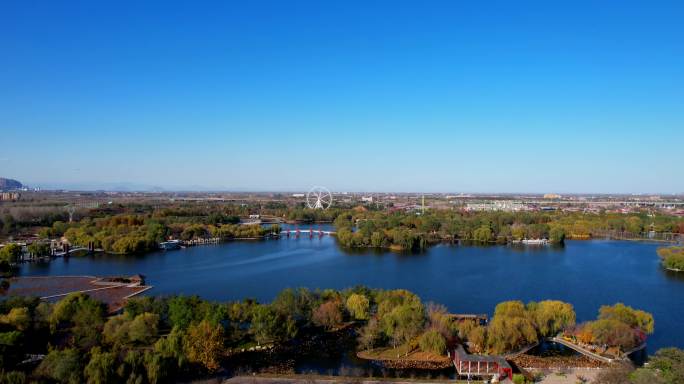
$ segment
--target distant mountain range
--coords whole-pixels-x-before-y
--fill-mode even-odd
[[[101,191],[124,192],[167,192],[184,191],[203,192],[210,191],[225,190],[225,188],[215,187],[214,188],[196,185],[178,186],[169,185],[163,186],[131,182],[84,182],[80,183],[72,182],[63,182],[65,183],[54,182],[50,183],[32,182],[32,186],[37,186],[44,190],[59,190],[82,191]]]
[[[13,179],[9,179],[0,177],[0,190],[14,190],[23,188],[23,187],[22,183],[18,181]]]

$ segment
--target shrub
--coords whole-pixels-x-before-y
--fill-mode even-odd
[[[440,355],[444,354],[446,349],[446,341],[443,335],[436,330],[432,329],[427,331],[420,336],[419,343],[420,349],[424,352],[428,352]]]

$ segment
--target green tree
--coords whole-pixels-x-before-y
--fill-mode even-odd
[[[357,294],[355,293],[350,295],[346,302],[346,308],[355,320],[368,320],[369,316],[370,303],[368,298],[362,294]]]
[[[630,379],[634,382],[639,384],[644,383],[656,383],[671,384],[684,383],[684,350],[676,348],[665,348],[657,351],[649,360],[649,364],[643,367],[638,369],[631,375]]]
[[[159,318],[158,314],[149,313],[145,313],[135,317],[133,321],[131,321],[128,331],[128,337],[130,342],[144,345],[148,345],[157,338]]]
[[[119,379],[125,380],[126,384],[143,384],[145,380],[144,353],[138,350],[128,350],[126,353],[121,364],[117,367],[116,373]]]
[[[538,341],[538,335],[531,315],[526,309],[523,303],[519,301],[508,301],[500,303],[496,306],[494,315],[487,329],[487,338],[489,347],[493,353],[500,354],[512,351],[526,345],[534,343]]]
[[[419,308],[409,305],[401,305],[394,308],[391,312],[384,316],[381,320],[383,331],[392,341],[394,347],[407,342],[419,335],[423,328],[425,321],[425,314],[423,308]]]
[[[0,371],[0,384],[24,384],[26,381],[26,375],[24,372],[16,371]]]
[[[274,341],[278,342],[287,340],[295,336],[297,331],[294,320],[290,317],[277,313],[271,306],[263,305],[254,309],[251,324],[250,330],[255,339],[258,343],[264,343]]]
[[[87,349],[100,343],[101,336],[101,332],[104,325],[105,307],[103,303],[92,299],[84,293],[73,293],[68,295],[54,306],[53,310],[49,317],[49,321],[52,329],[56,330],[60,324],[64,325],[69,327],[74,338],[75,343],[83,349]]]
[[[103,335],[106,341],[111,344],[118,345],[134,344],[143,345],[148,345],[154,341],[157,337],[159,317],[157,314],[149,313],[141,313],[131,320],[127,315],[117,316],[110,318],[104,326]]]
[[[661,259],[664,267],[676,271],[684,271],[684,247],[678,246],[674,246],[670,247],[664,247],[658,248],[657,252]]]
[[[21,256],[22,252],[22,247],[17,244],[11,243],[6,245],[0,249],[0,260],[4,260],[8,263],[14,263],[18,262]]]
[[[27,246],[28,253],[29,252],[33,257],[37,257],[46,256],[50,255],[51,250],[49,244],[44,242],[34,242]]]
[[[279,314],[283,316],[289,316],[298,323],[304,325],[308,324],[311,319],[313,309],[317,307],[316,300],[311,291],[305,288],[294,289],[286,288],[280,292],[272,302],[271,307]]]
[[[88,384],[105,384],[117,382],[115,371],[116,367],[116,356],[112,353],[104,352],[98,347],[94,347],[91,351],[91,355],[89,363],[86,366],[84,372]]]
[[[514,240],[521,240],[527,237],[526,229],[525,225],[521,224],[516,224],[511,227],[511,235]]]
[[[528,304],[527,308],[531,313],[538,330],[541,335],[545,337],[554,336],[559,332],[575,325],[576,315],[573,307],[571,304],[553,300],[547,300],[536,303],[534,302]]]
[[[168,301],[168,317],[171,326],[176,326],[182,329],[186,329],[195,318],[196,313],[196,309],[198,306],[200,301],[198,297],[194,296],[190,297],[182,296],[175,296]]]
[[[383,232],[379,231],[376,231],[371,234],[370,242],[372,247],[378,248],[385,247],[387,244],[387,240]]]
[[[420,349],[425,352],[433,353],[439,355],[443,355],[446,350],[446,341],[444,337],[441,333],[436,330],[432,329],[425,332],[420,336],[419,343]]]
[[[16,224],[14,217],[10,214],[5,214],[2,221],[2,232],[5,234],[11,234],[15,228]]]
[[[566,234],[564,229],[560,226],[557,225],[552,227],[551,228],[549,232],[549,240],[554,243],[563,243],[566,237]]]
[[[489,225],[484,225],[474,230],[473,235],[474,240],[481,242],[490,242],[494,240],[493,233]]]
[[[178,327],[174,327],[167,337],[158,339],[154,346],[154,351],[160,356],[168,361],[173,362],[173,366],[177,369],[182,369],[187,362],[187,357],[184,349],[185,347],[185,332]]]
[[[79,384],[83,381],[81,374],[83,370],[80,358],[80,353],[75,349],[66,349],[64,350],[53,350],[48,353],[36,370],[37,375],[55,380],[61,383],[75,384]]]
[[[151,384],[155,384],[159,383],[164,382],[167,377],[171,374],[167,366],[165,359],[157,353],[152,351],[145,351],[143,359],[147,380]]]

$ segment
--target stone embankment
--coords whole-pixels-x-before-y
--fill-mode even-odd
[[[598,360],[592,359],[586,356],[552,356],[542,357],[523,354],[510,359],[513,362],[518,366],[526,369],[530,368],[539,369],[551,369],[574,368],[604,368],[609,366],[609,364]]]

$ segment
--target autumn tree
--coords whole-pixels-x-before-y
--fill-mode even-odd
[[[439,332],[446,338],[450,338],[458,333],[458,325],[449,315],[445,306],[443,305],[430,302],[426,306],[428,322],[429,322],[429,327]]]
[[[312,320],[315,325],[324,327],[328,329],[331,329],[338,325],[342,322],[342,313],[340,307],[340,303],[334,300],[330,300],[322,304],[316,309],[314,311],[312,315]]]
[[[200,364],[210,372],[217,370],[220,366],[220,358],[223,351],[224,332],[220,325],[213,325],[204,319],[202,322],[191,325],[188,330],[185,340],[185,350],[188,360],[191,362]]]
[[[22,332],[28,329],[31,325],[31,316],[28,308],[24,307],[17,307],[10,309],[9,313],[4,315],[0,315],[0,324],[6,324],[11,326]]]
[[[633,328],[627,324],[616,319],[601,319],[587,323],[586,326],[591,337],[592,343],[597,345],[618,346],[624,350],[632,348],[639,344],[639,339]]]
[[[380,342],[383,335],[382,330],[379,323],[377,319],[371,318],[365,326],[360,329],[359,334],[357,341],[359,346],[361,350],[367,350],[373,348]]]
[[[654,329],[654,320],[651,314],[642,310],[638,310],[620,303],[618,303],[612,306],[602,306],[599,310],[599,319],[608,319],[617,320],[626,324],[631,327],[636,328],[647,334],[653,333]]]

